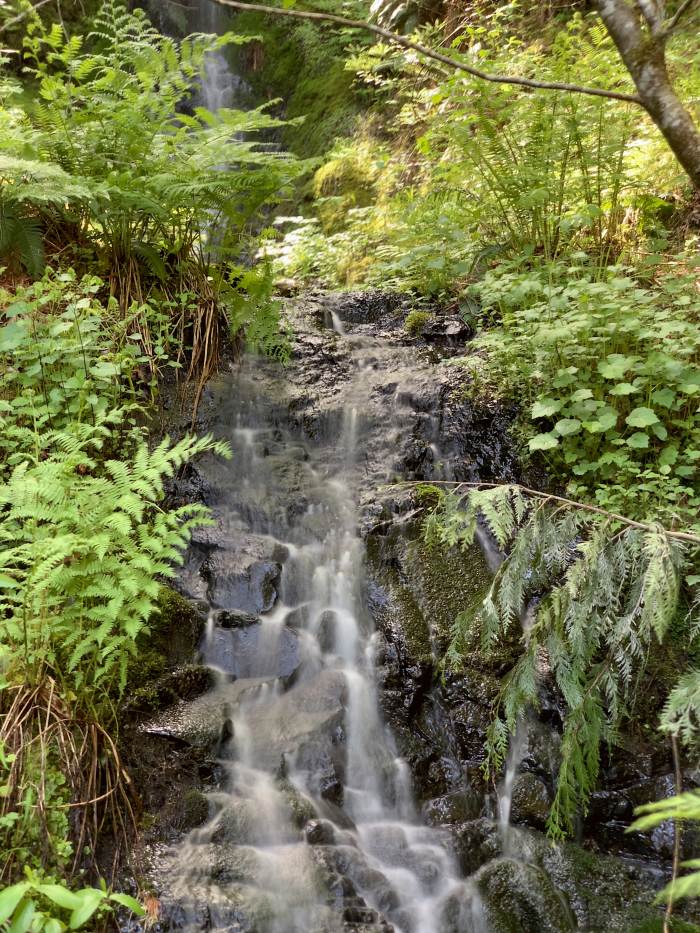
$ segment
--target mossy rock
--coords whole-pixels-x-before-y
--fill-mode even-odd
[[[199,790],[195,788],[190,788],[184,795],[182,799],[182,818],[180,822],[180,829],[187,831],[201,826],[208,820],[209,814],[209,804],[205,795]]]
[[[179,667],[184,673],[185,681],[192,680],[193,661],[206,624],[206,617],[186,599],[170,587],[161,586],[155,609],[149,619],[148,626],[137,638],[137,656],[130,666],[126,694],[127,708],[141,708],[144,702],[149,709],[161,709],[169,705],[166,694],[177,689],[178,685],[169,681],[166,675],[174,674],[174,669]],[[199,695],[202,691],[198,689],[194,692],[185,690],[191,695]]]
[[[182,700],[193,700],[205,693],[211,685],[211,671],[203,665],[192,664],[179,667],[137,687],[132,688],[129,692],[127,701],[124,708],[127,712],[136,711],[143,713],[152,713],[162,711]]]
[[[474,878],[482,897],[490,931],[494,933],[566,933],[577,929],[576,921],[565,897],[555,887],[545,871],[535,865],[509,859],[500,859],[485,865]]]

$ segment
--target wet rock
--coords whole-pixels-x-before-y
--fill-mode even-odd
[[[498,859],[484,866],[473,879],[481,895],[489,929],[495,933],[564,933],[577,929],[576,920],[565,898],[555,887],[546,873],[537,866],[510,859]]]
[[[208,560],[203,568],[203,573],[208,582],[208,595],[212,605],[238,610],[256,616],[273,608],[277,598],[277,591],[281,570],[280,563],[269,561],[255,561],[244,568],[240,568],[240,555],[234,552],[224,551],[216,551]]]
[[[271,625],[265,622],[258,622],[230,628],[214,628],[202,650],[203,657],[207,664],[236,678],[247,678],[264,676],[282,678],[288,681],[301,665],[302,653],[297,633],[289,628]]]
[[[336,613],[331,610],[326,610],[322,614],[319,620],[317,638],[320,650],[325,653],[332,653],[336,643],[336,635],[338,622]]]
[[[215,624],[223,629],[227,629],[245,627],[256,624],[260,621],[258,616],[241,610],[232,609],[220,610],[215,613]]]
[[[335,845],[337,841],[335,828],[331,822],[327,820],[311,820],[306,826],[304,831],[307,842],[311,845]]]
[[[202,825],[207,821],[209,814],[209,803],[207,797],[197,789],[193,788],[184,794],[182,801],[182,819],[180,823],[180,828],[185,831],[189,831]]]
[[[191,664],[176,668],[164,674],[152,683],[137,687],[132,687],[122,708],[123,714],[146,713],[151,714],[165,709],[180,701],[195,699],[205,693],[212,684],[211,670],[202,665]]]
[[[516,776],[513,786],[511,805],[511,820],[515,823],[524,823],[543,830],[549,815],[551,803],[549,791],[543,782],[533,774],[525,772]]]
[[[424,820],[430,825],[439,825],[459,823],[478,818],[482,810],[482,796],[464,791],[457,791],[428,801],[423,805],[422,812]]]
[[[444,347],[461,346],[474,334],[473,328],[457,315],[447,315],[443,316],[432,316],[421,329],[421,336],[427,341]]]
[[[486,863],[500,855],[502,847],[498,827],[494,822],[485,818],[481,818],[456,825],[451,830],[451,838],[453,851],[463,875],[467,877],[473,874]]]

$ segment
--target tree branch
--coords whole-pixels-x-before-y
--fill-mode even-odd
[[[696,0],[685,0],[681,4],[676,12],[664,26],[662,34],[664,38],[668,37],[673,30],[674,30],[685,13],[692,7]]]
[[[4,32],[23,20],[28,16],[34,13],[40,8],[55,0],[41,0],[38,3],[11,19],[1,24],[0,25],[0,33]]]
[[[659,532],[669,538],[700,546],[700,536],[690,532],[677,531],[666,529],[660,525],[637,521],[593,505],[566,498],[561,496],[536,490],[517,483],[472,482],[424,480],[422,481],[402,481],[398,483],[388,484],[386,488],[428,486],[440,486],[451,487],[456,492],[463,488],[470,489],[492,489],[506,486],[519,489],[523,494],[545,501],[557,502],[569,507],[599,515],[633,528],[651,532]]]
[[[358,29],[372,33],[406,48],[418,52],[428,58],[487,82],[520,86],[525,88],[564,91],[589,95],[637,104],[643,106],[641,98],[637,95],[559,82],[547,82],[516,76],[496,75],[484,72],[419,43],[377,25],[358,20],[353,20],[338,15],[269,6],[257,3],[248,3],[237,0],[214,0],[217,4],[235,9],[316,21],[324,21],[348,28]]]
[[[652,37],[661,37],[663,34],[663,13],[659,9],[655,0],[636,0],[638,6],[651,31]]]

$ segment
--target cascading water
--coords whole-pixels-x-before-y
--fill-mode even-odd
[[[211,52],[207,55],[200,83],[199,101],[207,110],[214,112],[223,108],[232,108],[239,106],[249,91],[247,83],[241,76],[233,73],[224,50]],[[197,32],[219,35],[226,31],[228,14],[224,7],[212,0],[201,0],[193,7],[192,26]]]
[[[365,544],[359,534],[357,502],[363,490],[373,378],[386,367],[386,347],[351,335],[332,338],[342,344],[350,370],[336,413],[313,438],[287,411],[284,397],[287,374],[256,358],[244,361],[234,379],[226,376],[217,403],[217,433],[229,437],[234,453],[233,461],[208,464],[209,502],[218,523],[210,538],[199,539],[182,584],[192,592],[194,578],[207,581],[204,594],[212,607],[202,655],[216,674],[216,687],[189,708],[182,733],[198,729],[216,749],[220,768],[218,788],[209,795],[210,820],[168,857],[171,929],[250,930],[259,933],[329,933],[333,931],[432,933],[481,931],[479,898],[456,870],[445,834],[420,822],[414,805],[409,771],[380,715],[374,672],[374,635],[366,605]],[[382,437],[401,431],[401,392],[396,388],[388,409]]]

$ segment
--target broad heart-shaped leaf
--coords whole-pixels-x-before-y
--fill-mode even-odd
[[[25,320],[14,321],[4,327],[0,328],[0,352],[5,353],[10,352],[14,350],[27,340],[28,336],[28,326]]]
[[[28,883],[24,882],[12,886],[0,891],[0,923],[7,921],[11,917],[19,903],[30,886]]]
[[[649,436],[643,432],[636,432],[625,440],[628,446],[635,449],[647,449],[649,446]]]
[[[669,388],[665,388],[654,391],[652,394],[652,399],[654,403],[666,408],[669,408],[675,400],[676,396],[675,392]]]
[[[647,427],[659,422],[659,419],[653,410],[647,407],[639,407],[634,409],[626,418],[626,423],[632,427]]]
[[[621,354],[609,354],[604,361],[599,362],[598,366],[598,370],[605,379],[621,380],[631,367],[637,361],[637,357],[626,356]]]
[[[547,396],[546,398],[539,399],[532,405],[531,412],[531,416],[536,419],[551,416],[560,410],[563,403]]]
[[[531,450],[549,450],[559,445],[559,438],[550,432],[551,433],[543,433],[536,436],[529,440],[528,445]]]
[[[138,916],[145,916],[146,912],[143,906],[134,898],[126,894],[118,893],[110,895],[110,900],[130,910]]]
[[[635,386],[628,382],[623,382],[615,385],[609,390],[609,394],[617,396],[623,396],[632,394],[640,390]]]
[[[89,888],[80,890],[76,894],[80,901],[79,906],[74,909],[70,917],[69,926],[69,930],[77,930],[85,924],[95,912],[106,896],[104,892],[96,889]]]
[[[570,397],[569,401],[574,403],[583,401],[589,399],[593,398],[593,393],[590,389],[586,388],[582,388],[574,392]]]
[[[582,424],[580,420],[576,418],[560,419],[555,425],[555,429],[559,435],[564,436],[570,435],[580,431]]]

